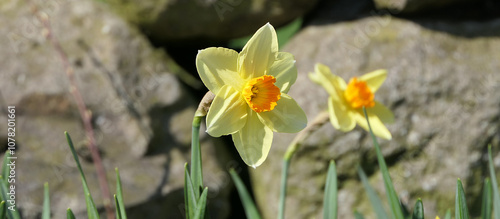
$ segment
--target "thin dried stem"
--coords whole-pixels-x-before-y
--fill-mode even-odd
[[[114,218],[114,211],[111,205],[111,196],[106,177],[106,173],[96,144],[94,131],[92,126],[91,119],[92,118],[91,111],[87,109],[81,94],[77,86],[72,66],[69,63],[67,55],[62,48],[58,40],[54,37],[48,16],[45,14],[39,13],[38,9],[35,5],[32,12],[42,24],[44,28],[43,33],[44,37],[49,41],[61,60],[62,63],[70,84],[70,91],[76,102],[78,110],[82,120],[88,141],[87,145],[96,169],[100,188],[106,213],[108,219]]]

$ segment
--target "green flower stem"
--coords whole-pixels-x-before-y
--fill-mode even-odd
[[[386,192],[392,212],[393,218],[398,219],[402,219],[404,218],[399,201],[398,196],[393,186],[392,180],[391,180],[389,172],[378,143],[374,134],[373,133],[368,117],[367,112],[365,107],[363,107],[363,111],[368,125],[369,131],[373,141],[376,151],[378,161],[382,174],[385,186]]]
[[[200,125],[203,117],[195,116],[192,123],[192,130],[191,153],[191,178],[193,185],[196,198],[197,200],[200,196],[200,189],[203,189],[202,163],[201,153],[199,139],[199,135]]]
[[[280,197],[278,213],[278,219],[284,219],[285,203],[286,194],[287,190],[287,184],[288,170],[290,165],[291,159],[299,147],[303,142],[307,138],[329,120],[329,112],[321,112],[315,119],[312,123],[299,133],[288,147],[284,155],[283,162],[283,166],[281,182],[280,193]]]

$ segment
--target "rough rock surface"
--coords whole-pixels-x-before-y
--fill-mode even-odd
[[[317,0],[280,0],[276,1],[248,0],[198,0],[194,1],[166,0],[127,1],[121,0],[111,0],[107,3],[126,19],[136,24],[154,39],[170,41],[189,40],[199,39],[200,38],[214,40],[227,40],[232,38],[246,36],[251,34],[257,29],[269,21],[276,27],[283,25],[303,15],[315,6]]]
[[[374,3],[377,9],[388,9],[396,13],[404,13],[408,14],[415,13],[423,13],[430,10],[452,5],[456,4],[460,4],[466,2],[472,2],[469,0],[443,0],[439,1],[427,0],[374,0]]]
[[[500,100],[497,93],[500,88],[500,19],[483,22],[467,22],[409,21],[387,16],[374,16],[352,21],[306,27],[288,43],[284,50],[295,55],[299,76],[290,93],[304,109],[310,121],[323,110],[327,110],[327,92],[309,80],[307,76],[317,62],[328,65],[332,71],[345,79],[382,68],[388,69],[388,78],[375,97],[395,113],[395,123],[387,126],[394,136],[391,141],[379,140],[397,192],[402,200],[412,208],[417,198],[422,198],[425,208],[426,217],[443,216],[447,208],[454,208],[456,178],[462,178],[472,215],[478,216],[483,178],[488,175],[485,168],[486,146],[492,143],[498,162],[499,156]],[[286,207],[286,218],[321,218],[325,179],[329,160],[334,159],[337,165],[339,178],[339,218],[353,218],[352,212],[356,209],[367,215],[374,214],[356,173],[356,166],[361,165],[368,174],[371,182],[381,195],[385,194],[372,143],[366,131],[358,127],[347,133],[336,130],[328,123],[310,137],[298,151],[290,166],[289,191]],[[294,134],[276,134],[269,157],[263,165],[251,173],[256,199],[265,218],[275,218],[277,211],[282,157],[287,146],[293,140]]]
[[[85,102],[92,113],[96,136],[111,187],[114,192],[114,168],[118,167],[121,172],[125,201],[131,218],[150,217],[164,215],[170,218],[183,218],[183,191],[184,164],[189,158],[189,148],[192,117],[197,104],[178,78],[186,78],[185,73],[162,51],[153,49],[140,33],[115,15],[104,5],[95,1],[37,1],[39,10],[50,19],[55,36],[61,43],[62,48],[67,54]],[[55,218],[63,217],[67,208],[71,208],[80,217],[86,214],[84,198],[80,178],[65,139],[63,132],[68,131],[76,144],[91,191],[97,204],[102,207],[94,166],[89,162],[83,129],[74,99],[69,92],[69,83],[59,56],[42,35],[41,25],[29,9],[33,6],[22,1],[8,1],[0,3],[0,37],[0,74],[1,106],[0,121],[6,121],[6,105],[16,106],[17,126],[17,202],[24,218],[38,218],[41,213],[43,194],[43,183],[48,182],[50,187],[52,214]],[[224,218],[228,216],[229,177],[225,169],[230,161],[224,147],[215,147],[219,142],[202,135],[204,171],[211,174],[205,176],[205,182],[210,188],[209,202],[213,218]],[[7,133],[7,125],[1,125],[0,132]],[[6,137],[2,134],[0,140],[5,145]]]

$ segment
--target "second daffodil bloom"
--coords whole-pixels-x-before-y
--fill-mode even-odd
[[[240,53],[230,49],[222,48],[209,48],[199,51],[196,60],[196,66],[201,79],[205,85],[215,96],[208,112],[206,120],[208,133],[215,137],[231,134],[234,143],[238,152],[246,164],[255,168],[263,163],[269,152],[272,142],[274,132],[296,133],[306,126],[307,120],[305,114],[299,105],[287,93],[297,77],[297,71],[294,58],[290,53],[278,52],[278,45],[276,33],[272,25],[268,23],[259,29],[246,44]]]
[[[387,76],[387,70],[377,70],[366,74],[358,78],[356,77],[352,78],[348,84],[340,77],[331,73],[329,67],[321,64],[316,64],[314,73],[309,74],[310,79],[316,83],[322,85],[330,95],[328,102],[330,118],[330,121],[335,128],[345,132],[350,131],[354,128],[356,123],[366,130],[369,130],[367,122],[362,108],[365,107],[374,134],[379,137],[386,139],[392,139],[391,134],[383,123],[392,123],[394,119],[392,112],[382,104],[374,99],[375,93],[385,80]]]

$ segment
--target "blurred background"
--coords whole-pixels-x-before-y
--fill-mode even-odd
[[[0,5],[0,121],[7,121],[6,107],[13,104],[17,110],[17,202],[23,218],[39,218],[42,210],[43,182],[49,182],[53,218],[63,218],[67,208],[72,208],[78,217],[85,217],[85,201],[78,173],[63,133],[68,130],[75,143],[95,200],[102,210],[102,201],[84,130],[63,64],[58,54],[42,33],[45,29],[35,14],[40,13],[50,21],[52,33],[68,56],[68,63],[74,69],[77,85],[92,116],[96,139],[112,191],[114,191],[114,167],[120,168],[128,218],[184,218],[183,186],[184,164],[190,157],[191,121],[197,104],[207,90],[200,81],[194,65],[198,50],[214,46],[240,50],[252,34],[268,21],[278,30],[280,50],[292,53],[297,61],[298,79],[289,93],[305,111],[310,122],[322,111],[327,110],[327,92],[306,78],[317,62],[328,65],[334,73],[346,79],[381,68],[388,69],[388,78],[375,97],[395,113],[396,123],[387,125],[394,138],[390,141],[380,141],[396,189],[403,203],[411,209],[416,198],[422,198],[427,217],[443,216],[447,208],[454,208],[456,178],[462,178],[472,216],[479,216],[482,184],[486,175],[487,145],[492,144],[496,169],[500,168],[499,142],[500,111],[500,3],[495,0],[355,0],[134,0],[30,0],[1,0]],[[352,218],[355,209],[370,217],[372,210],[356,172],[356,165],[363,167],[377,191],[385,194],[371,141],[366,131],[358,128],[348,133],[343,133],[326,124],[309,138],[294,157],[290,168],[289,191],[285,218],[320,218],[328,160],[335,159],[339,180],[339,218]],[[244,218],[244,213],[228,172],[229,167],[237,170],[252,193],[264,218],[275,218],[277,212],[282,156],[295,134],[275,134],[272,149],[265,163],[256,169],[248,169],[237,153],[229,137],[213,138],[202,132],[201,139],[205,185],[209,187],[208,201],[211,218]],[[6,135],[0,134],[2,151],[7,150]],[[7,133],[7,122],[0,126],[0,133]]]

